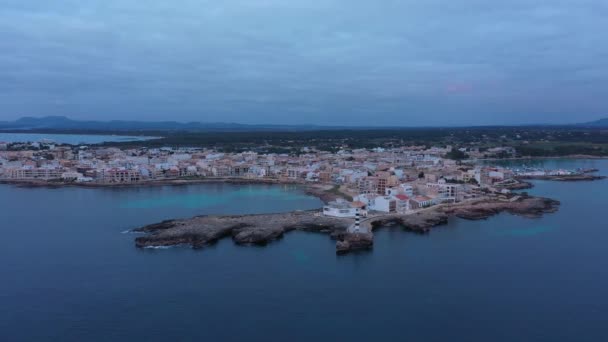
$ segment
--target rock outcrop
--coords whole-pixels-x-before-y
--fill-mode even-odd
[[[432,207],[412,214],[388,214],[370,218],[365,223],[368,233],[350,233],[346,231],[353,223],[352,219],[326,217],[317,211],[302,211],[279,214],[224,216],[201,216],[183,220],[169,220],[139,228],[134,231],[147,234],[136,238],[135,245],[141,248],[148,247],[169,246],[185,244],[197,248],[202,248],[223,238],[231,238],[237,245],[263,245],[282,238],[285,233],[295,230],[324,233],[336,240],[336,253],[343,254],[354,251],[367,250],[373,248],[373,230],[381,227],[399,226],[408,231],[422,234],[427,233],[435,226],[446,224],[451,216],[473,220],[485,219],[501,212],[505,212],[528,217],[536,217],[556,211],[559,205],[559,201],[538,197],[516,196],[509,199],[487,198],[455,204]]]
[[[538,180],[564,181],[566,182],[571,181],[590,181],[601,180],[606,178],[606,176],[595,175],[587,173],[581,173],[583,174],[569,175],[557,175],[535,176],[518,176],[519,179]]]
[[[557,211],[560,202],[555,200],[539,197],[515,197],[510,200],[504,201],[497,200],[495,201],[480,200],[473,202],[452,205],[441,208],[444,213],[465,219],[474,220],[485,219],[501,212],[508,212],[512,214],[533,218],[542,216],[543,214]]]
[[[180,220],[170,220],[136,229],[137,232],[143,232],[149,234],[136,238],[136,247],[146,247],[167,246],[183,244],[188,244],[195,248],[202,248],[223,238],[231,237],[234,242],[240,245],[264,245],[272,241],[279,239],[287,232],[294,230],[312,231],[324,233],[333,234],[337,237],[344,232],[350,223],[348,219],[329,218],[321,215],[315,211],[305,211],[280,214],[246,215],[232,216],[201,216],[190,219]]]
[[[510,183],[505,184],[495,185],[495,187],[499,189],[516,190],[521,190],[530,189],[534,187],[532,183],[520,180],[519,181],[515,181]]]
[[[413,214],[405,215],[396,215],[381,217],[372,221],[371,225],[374,230],[380,227],[394,226],[397,225],[402,227],[407,231],[418,233],[428,233],[432,227],[447,224],[448,220],[448,215],[439,210],[431,209]]]
[[[370,250],[373,246],[373,233],[345,233],[341,238],[336,244],[336,254],[344,254],[356,251],[365,250]]]

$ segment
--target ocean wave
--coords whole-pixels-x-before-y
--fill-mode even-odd
[[[132,229],[127,229],[129,230],[122,231],[121,234],[143,234],[143,232],[139,232]]]
[[[177,246],[147,246],[142,248],[147,249],[157,249],[161,250],[170,249],[175,247]]]

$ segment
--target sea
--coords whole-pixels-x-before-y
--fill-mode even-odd
[[[0,341],[347,341],[594,341],[608,341],[608,229],[605,213],[608,203],[608,180],[589,182],[563,182],[537,181],[529,193],[561,200],[560,211],[534,220],[504,213],[480,222],[455,219],[425,235],[411,234],[398,227],[378,229],[372,251],[336,257],[334,241],[324,234],[294,232],[264,247],[240,247],[227,239],[198,251],[184,246],[162,249],[136,249],[133,240],[139,235],[129,232],[133,228],[167,219],[209,214],[267,213],[318,208],[322,203],[295,186],[212,184],[113,189],[66,188],[52,189],[0,185]],[[534,167],[555,168],[595,168],[608,175],[608,160],[543,160]]]
[[[105,142],[118,142],[141,141],[155,139],[155,137],[141,136],[106,135],[92,135],[88,134],[84,135],[74,134],[57,134],[35,133],[4,133],[0,132],[0,142],[14,143],[19,142],[34,142],[49,141],[60,144],[69,144],[73,145],[84,144],[99,144]]]

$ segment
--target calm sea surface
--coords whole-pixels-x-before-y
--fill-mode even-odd
[[[153,137],[127,136],[107,135],[88,135],[66,134],[59,134],[15,133],[0,133],[0,142],[38,142],[44,140],[49,140],[56,143],[67,144],[96,144],[106,142],[140,141],[143,140],[153,139]]]
[[[324,235],[296,232],[266,247],[237,247],[229,239],[202,250],[183,248],[139,250],[132,241],[137,235],[122,231],[164,219],[211,213],[275,212],[320,207],[320,201],[303,195],[297,188],[265,186],[207,185],[129,189],[23,189],[0,185],[0,341],[327,341],[608,341],[608,226],[605,213],[608,207],[608,180],[595,182],[573,183],[537,182],[531,193],[562,200],[561,211],[535,220],[503,214],[485,221],[454,220],[426,236],[408,234],[396,228],[377,231],[373,252],[336,257],[334,242]],[[608,175],[608,160],[582,161],[553,160],[544,162],[546,167],[596,167]]]

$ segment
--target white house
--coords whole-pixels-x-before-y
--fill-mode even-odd
[[[411,197],[414,195],[414,191],[412,185],[408,184],[400,184],[399,186],[395,187],[387,187],[385,191],[385,195],[390,196],[395,196],[399,194],[403,194],[409,197]]]
[[[358,208],[352,206],[349,202],[342,200],[336,200],[338,201],[331,202],[323,207],[323,214],[326,216],[338,217],[349,218],[355,218]]]
[[[376,197],[378,197],[378,195],[374,194],[361,194],[359,195],[354,197],[354,201],[356,201],[361,202],[365,204],[365,206],[369,208],[373,203]]]
[[[411,209],[410,204],[410,197],[404,194],[400,194],[395,196],[395,199],[397,204],[396,211],[400,213],[404,213],[410,210]]]
[[[434,203],[433,199],[429,197],[423,196],[417,196],[410,200],[410,204],[412,209],[416,209],[428,207],[433,205]]]
[[[391,212],[396,212],[397,208],[397,201],[391,196],[379,196],[374,199],[369,207],[370,210],[372,210],[390,213]]]
[[[411,197],[414,195],[414,191],[412,185],[410,184],[406,184],[404,183],[399,186],[402,190],[403,194],[407,195],[407,196]]]
[[[375,194],[359,194],[361,195],[355,196],[354,201],[363,203],[369,210],[379,211],[386,212],[396,212],[396,200],[391,196],[382,196]]]
[[[385,195],[388,196],[394,196],[400,193],[401,193],[400,189],[396,187],[387,187],[385,190]]]

